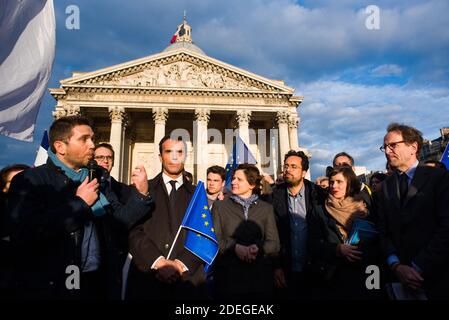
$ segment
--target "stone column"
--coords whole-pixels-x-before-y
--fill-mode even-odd
[[[297,131],[299,123],[299,117],[296,112],[290,114],[288,125],[289,131],[289,135],[290,149],[298,151],[297,150],[299,149],[298,136],[298,131]]]
[[[249,124],[251,116],[251,111],[247,110],[237,110],[237,119],[239,127],[238,130],[240,138],[244,141],[248,148],[250,147],[249,130]]]
[[[115,158],[114,165],[111,172],[111,176],[120,182],[122,167],[122,158],[123,138],[125,126],[123,124],[125,120],[125,108],[116,106],[114,107],[109,107],[109,112],[111,121],[110,142],[114,150],[115,154]]]
[[[289,112],[285,111],[278,111],[276,115],[276,121],[278,125],[279,131],[279,144],[280,160],[279,165],[282,166],[283,164],[284,155],[290,150],[289,138],[288,125],[289,116]]]
[[[153,119],[155,124],[154,127],[154,139],[153,168],[149,169],[154,173],[150,176],[154,176],[161,171],[161,163],[159,159],[159,143],[161,139],[165,136],[165,130],[166,122],[168,118],[168,108],[157,107],[152,109],[153,115]]]
[[[194,165],[196,176],[196,181],[202,180],[206,185],[206,173],[208,165],[208,134],[207,130],[208,126],[208,122],[210,117],[210,109],[200,108],[195,110],[194,140],[196,142],[194,145]]]

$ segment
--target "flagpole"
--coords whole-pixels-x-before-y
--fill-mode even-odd
[[[174,240],[171,247],[169,252],[166,258],[168,260],[173,250],[175,244],[177,240],[177,239],[179,236],[182,226],[182,224],[181,224],[178,230]]]

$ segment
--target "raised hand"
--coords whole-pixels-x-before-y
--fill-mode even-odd
[[[132,173],[131,181],[132,183],[140,193],[146,195],[148,192],[148,179],[146,171],[143,165],[139,165],[137,166],[136,166]]]

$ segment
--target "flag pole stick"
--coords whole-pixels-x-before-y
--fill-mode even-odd
[[[179,236],[182,226],[181,224],[178,230],[174,240],[171,247],[169,252],[166,258],[168,261],[169,259],[169,258],[173,250],[175,244],[177,240],[177,239]]]

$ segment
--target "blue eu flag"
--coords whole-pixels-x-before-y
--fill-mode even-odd
[[[184,246],[188,250],[207,263],[207,265],[211,265],[218,252],[218,244],[213,225],[212,216],[208,204],[205,190],[203,182],[199,181],[185,214],[181,226],[184,228],[188,229]]]
[[[447,169],[449,169],[449,142],[446,146],[445,150],[442,156],[440,161],[445,164]]]
[[[233,146],[233,150],[232,154],[229,159],[225,169],[226,169],[226,178],[225,187],[229,190],[231,190],[232,171],[240,164],[246,163],[249,164],[256,164],[257,162],[255,158],[251,152],[248,147],[240,137],[237,137],[235,142]]]

